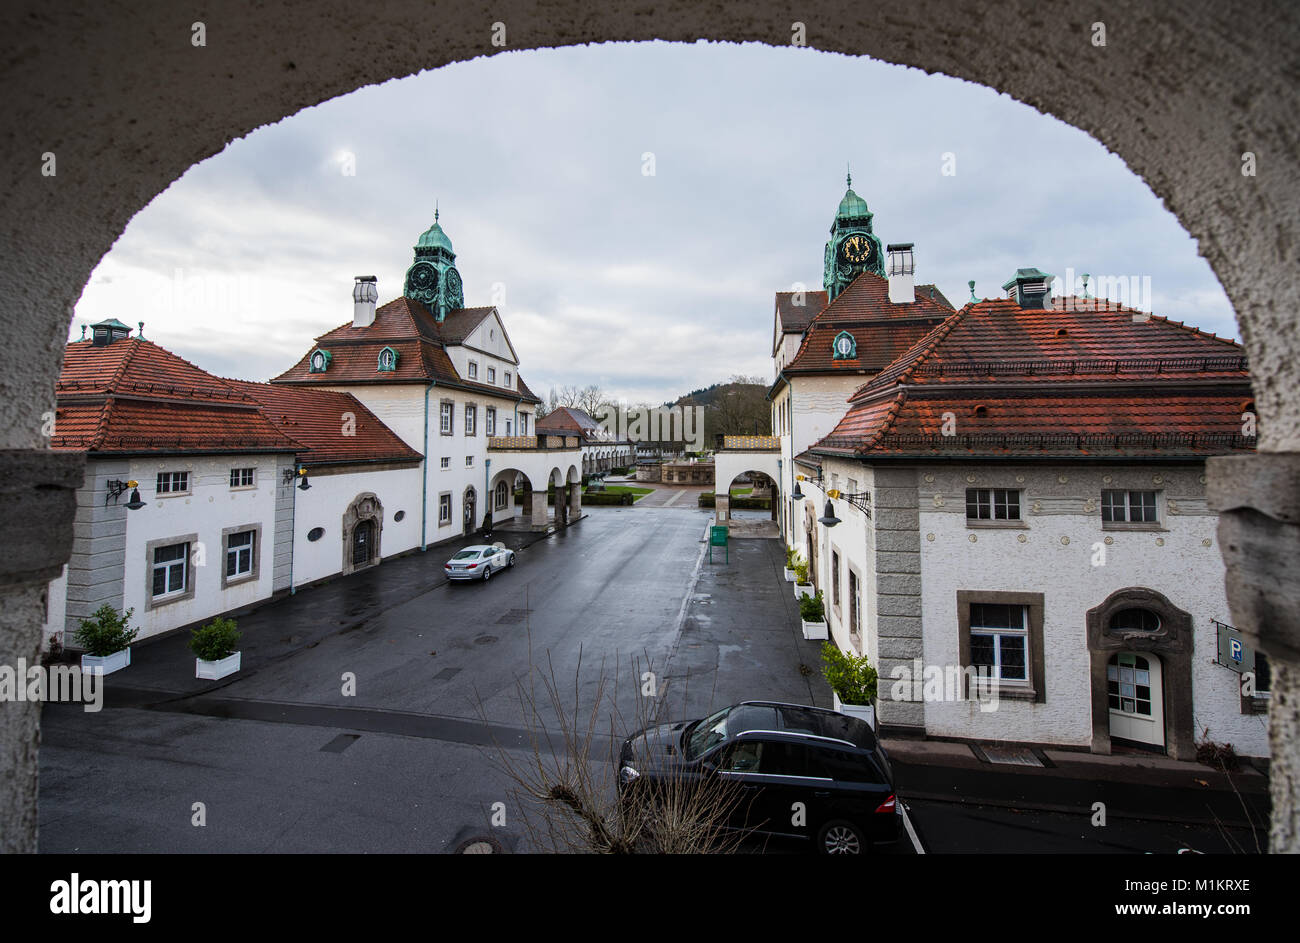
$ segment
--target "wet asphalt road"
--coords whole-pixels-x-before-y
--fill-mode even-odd
[[[351,626],[336,609],[359,611],[374,603],[375,586],[360,581],[326,606],[309,590],[264,611],[249,624],[309,643],[290,654],[262,661],[213,693],[186,698],[188,679],[169,694],[166,671],[136,671],[137,685],[116,693],[110,678],[108,708],[94,715],[68,705],[46,706],[41,755],[40,848],[47,852],[312,852],[447,851],[468,834],[489,833],[507,847],[526,848],[497,747],[527,759],[526,721],[531,706],[554,732],[557,718],[540,673],[532,673],[535,694],[521,697],[533,664],[547,676],[584,721],[604,690],[594,758],[651,711],[678,716],[747,697],[808,701],[816,696],[797,664],[815,662],[816,644],[801,642],[786,584],[762,575],[750,603],[784,627],[774,635],[757,628],[752,612],[711,610],[713,582],[747,579],[743,568],[778,566],[772,540],[733,543],[731,566],[709,566],[702,541],[709,514],[692,509],[595,509],[577,525],[520,551],[517,566],[483,583],[446,584],[439,573],[444,554],[429,553],[424,577],[413,576],[397,604]],[[506,826],[488,828],[497,802],[505,803]],[[343,695],[346,673],[355,677],[355,696]],[[637,698],[642,685],[656,696]],[[204,826],[194,825],[201,802]]]

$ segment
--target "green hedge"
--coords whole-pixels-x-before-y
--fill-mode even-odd
[[[771,510],[770,498],[738,497],[731,497],[730,508],[734,510]],[[698,506],[702,508],[716,508],[715,500],[716,496],[714,492],[704,492],[699,495]]]
[[[581,500],[584,506],[630,506],[634,504],[635,495],[628,493],[611,493],[591,492],[583,495]]]

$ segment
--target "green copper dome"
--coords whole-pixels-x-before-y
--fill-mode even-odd
[[[435,223],[419,237],[416,248],[442,248],[449,253],[453,251],[451,242],[436,220],[435,213]]]
[[[849,188],[840,203],[837,214],[837,218],[846,219],[860,218],[871,215],[866,202]]]

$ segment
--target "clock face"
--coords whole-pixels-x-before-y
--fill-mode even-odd
[[[455,308],[463,307],[463,289],[460,276],[455,268],[449,268],[446,273],[445,282],[447,300],[450,307]]]
[[[841,253],[843,258],[850,263],[859,264],[870,260],[874,251],[874,246],[871,240],[861,234],[855,234],[848,237],[841,245]]]
[[[323,354],[318,351],[312,356],[312,366],[318,371],[323,371],[325,367],[325,359]]]
[[[428,262],[421,262],[416,264],[410,269],[407,280],[407,288],[422,292],[431,292],[436,289],[438,278],[437,268]]]
[[[849,355],[853,346],[852,341],[847,337],[842,336],[838,339],[837,344],[838,352],[843,356]]]

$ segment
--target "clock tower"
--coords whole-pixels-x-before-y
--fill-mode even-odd
[[[440,323],[450,311],[464,308],[463,287],[459,273],[454,264],[455,258],[451,242],[438,223],[439,214],[435,208],[435,223],[420,236],[414,248],[415,260],[406,272],[403,294],[409,299],[422,302],[431,310]]]
[[[840,204],[830,230],[830,238],[825,247],[823,285],[828,294],[828,301],[833,299],[860,273],[865,270],[884,277],[884,267],[881,241],[872,231],[872,214],[868,209],[866,202],[851,189],[851,175],[846,175],[847,190]]]

